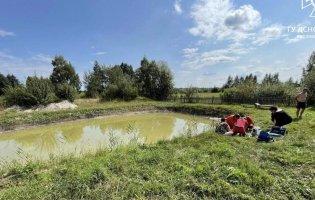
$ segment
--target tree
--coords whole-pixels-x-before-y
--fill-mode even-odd
[[[228,76],[228,78],[226,82],[223,87],[224,89],[231,88],[233,85],[233,80],[232,76]]]
[[[93,71],[91,72],[85,73],[84,78],[84,84],[86,88],[86,96],[89,97],[96,97],[100,95],[105,89],[106,85],[108,82],[108,78],[106,72],[107,69],[99,64],[96,60],[94,64]]]
[[[306,73],[308,73],[315,69],[315,50],[313,53],[312,51],[311,57],[310,55],[309,61],[306,67]]]
[[[78,92],[80,89],[81,83],[78,75],[75,71],[75,70],[71,64],[71,63],[66,60],[61,56],[57,56],[52,60],[53,70],[53,71],[50,77],[51,82],[57,87],[62,84],[67,84],[71,86],[77,90]]]
[[[271,74],[266,74],[263,80],[262,79],[262,84],[278,84],[282,82],[279,80],[279,74],[277,73],[273,74],[269,73]]]
[[[10,83],[8,79],[4,75],[0,73],[0,95],[3,95],[5,91],[5,90],[9,85],[10,87]]]
[[[240,85],[240,79],[237,75],[234,79],[233,83],[233,87]]]
[[[304,72],[302,80],[303,86],[308,89],[310,94],[309,103],[314,104],[315,102],[315,66],[315,50],[311,55],[309,59],[309,61],[307,65],[306,70],[304,70]]]
[[[12,74],[8,74],[7,77],[6,77],[10,85],[10,86],[14,87],[20,85],[20,83],[18,79]]]
[[[165,100],[170,96],[173,89],[173,77],[169,68],[165,62],[161,62],[157,63],[156,61],[150,61],[146,58],[141,59],[141,67],[136,70],[136,80],[139,90],[139,91],[142,96],[157,100]]]
[[[125,63],[121,63],[120,65],[115,65],[114,68],[120,68],[122,70],[123,74],[126,74],[133,78],[135,75],[134,71],[132,66]]]

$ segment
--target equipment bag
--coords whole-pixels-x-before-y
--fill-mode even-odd
[[[258,137],[257,141],[264,142],[272,142],[273,140],[273,139],[269,134],[268,132],[262,131],[261,131]]]

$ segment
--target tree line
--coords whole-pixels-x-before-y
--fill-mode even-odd
[[[301,87],[308,89],[310,98],[309,99],[309,103],[314,104],[315,92],[315,52],[313,52],[310,57],[307,65],[303,70],[302,79],[299,81],[295,81],[291,78],[284,82],[279,79],[279,73],[271,74],[265,74],[264,78],[259,83],[257,76],[252,74],[247,75],[243,77],[235,76],[236,77],[229,76],[225,84],[223,85],[222,90],[221,98],[225,101],[233,101],[238,100],[247,102],[254,101],[257,99],[269,98],[288,99],[293,99]]]
[[[91,98],[99,97],[103,100],[112,100],[114,99],[129,100],[135,99],[138,95],[156,100],[166,100],[171,94],[173,90],[173,76],[166,62],[151,61],[144,57],[140,63],[140,67],[134,71],[133,67],[125,63],[119,65],[109,66],[95,62],[92,70],[84,74],[83,83],[85,90],[85,96]],[[62,100],[74,101],[75,98],[80,91],[82,84],[79,77],[71,63],[62,56],[56,56],[51,62],[53,69],[51,75],[47,78],[35,76],[28,76],[24,85],[14,75],[10,74],[6,76],[0,73],[0,95],[4,95],[4,101],[8,106],[15,105],[29,107],[39,105],[44,105]]]
[[[125,63],[118,65],[110,66],[102,65],[95,61],[92,71],[85,73],[84,78],[84,83],[86,87],[86,97],[100,97],[104,100],[120,99],[125,100],[130,100],[135,99],[138,95],[156,100],[166,100],[171,94],[173,90],[173,77],[168,65],[164,62],[157,62],[153,60],[151,61],[146,58],[143,58],[140,63],[140,67],[134,71],[132,66]]]
[[[84,95],[89,98],[100,98],[103,100],[112,100],[116,99],[127,100],[135,99],[137,96],[141,96],[156,100],[166,100],[175,92],[180,92],[187,89],[179,88],[174,90],[173,77],[167,63],[148,59],[144,57],[140,62],[140,67],[135,70],[132,66],[126,63],[122,63],[117,65],[107,65],[101,64],[95,61],[92,70],[85,73],[82,82],[71,63],[62,56],[56,56],[52,61],[52,72],[49,77],[45,77],[31,76],[27,77],[25,84],[21,83],[13,74],[4,75],[0,73],[0,95],[3,95],[5,103],[9,106],[14,105],[27,106],[44,105],[62,100],[74,101],[82,86],[85,88]],[[216,92],[221,91],[221,99],[224,100],[238,99],[251,100],[264,97],[293,98],[299,87],[306,87],[310,92],[310,103],[315,103],[315,52],[313,52],[309,58],[307,66],[303,69],[302,80],[298,82],[294,82],[292,78],[284,82],[280,81],[278,73],[272,74],[266,74],[263,79],[259,83],[257,76],[252,74],[244,76],[229,76],[225,84],[220,88],[216,87],[212,88],[193,88],[188,92],[184,92],[189,94],[204,91]]]

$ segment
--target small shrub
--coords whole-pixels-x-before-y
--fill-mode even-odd
[[[19,86],[15,87],[8,87],[5,91],[5,93],[4,100],[7,106],[11,106],[16,105],[24,107],[30,107],[34,106],[38,104],[37,100],[35,96],[28,92],[24,86]]]
[[[184,90],[184,97],[187,98],[188,102],[189,103],[193,103],[193,99],[197,97],[198,97],[198,92],[197,88],[191,86],[187,88]]]
[[[50,103],[54,102],[58,100],[56,96],[53,92],[53,86],[50,80],[46,78],[39,77],[33,76],[35,77],[28,77],[26,83],[26,90],[36,98],[38,104],[41,104],[46,105]]]
[[[61,85],[57,85],[55,93],[56,93],[57,97],[63,100],[70,100],[68,101],[73,102],[75,99],[76,94],[76,90],[73,86],[66,84],[59,84]]]

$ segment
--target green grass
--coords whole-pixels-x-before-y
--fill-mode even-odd
[[[198,96],[201,97],[207,98],[216,97],[220,97],[220,93],[216,93],[206,92],[204,93],[198,93]]]
[[[315,109],[308,109],[303,120],[297,121],[288,126],[289,134],[282,140],[278,140],[273,143],[257,143],[255,138],[227,137],[209,132],[193,138],[179,138],[172,141],[162,141],[154,145],[132,146],[122,147],[113,150],[101,151],[94,155],[86,155],[80,158],[70,157],[52,160],[46,163],[30,163],[25,166],[15,165],[3,170],[0,181],[0,199],[131,199],[190,199],[194,198],[219,199],[315,199],[314,162],[314,149]],[[196,104],[179,104],[142,101],[125,103],[79,103],[83,113],[98,110],[103,112],[117,109],[124,110],[132,110],[138,107],[166,109],[206,115],[220,115],[232,112],[240,112],[250,114],[255,118],[256,124],[265,128],[269,126],[270,114],[265,110],[257,110],[251,107],[221,105],[215,106]],[[294,108],[285,108],[290,114],[294,117]],[[75,111],[64,111],[62,117],[66,113]]]

